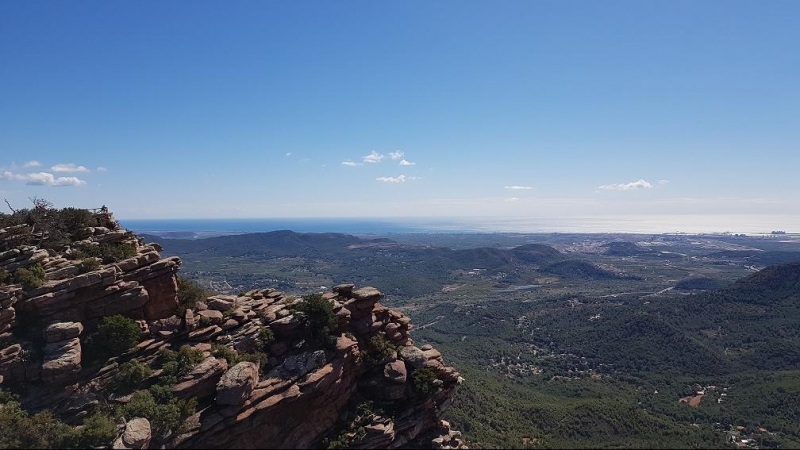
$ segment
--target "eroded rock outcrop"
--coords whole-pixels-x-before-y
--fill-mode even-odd
[[[342,284],[311,300],[287,295],[273,289],[254,290],[240,295],[214,295],[190,307],[177,305],[179,258],[161,258],[158,245],[145,245],[139,237],[121,228],[108,213],[95,227],[85,230],[82,245],[129,245],[136,254],[115,263],[100,264],[88,271],[76,261],[51,251],[22,247],[0,253],[0,268],[19,268],[38,264],[46,270],[43,283],[37,287],[8,284],[0,287],[0,385],[35,384],[37,388],[23,402],[33,409],[48,409],[74,425],[108,402],[124,405],[132,396],[113,393],[122,366],[134,361],[155,370],[138,389],[143,389],[164,373],[162,354],[187,346],[200,356],[193,365],[170,382],[171,391],[176,399],[196,399],[196,412],[175,429],[160,430],[144,418],[130,418],[121,424],[112,448],[145,448],[149,446],[219,448],[308,448],[329,439],[357,448],[433,447],[438,448],[463,448],[463,441],[441,418],[463,381],[456,370],[446,365],[441,354],[430,346],[416,347],[410,335],[412,321],[401,312],[381,305],[383,294],[376,288]],[[81,355],[85,341],[103,317],[118,313],[137,321],[144,338],[136,347],[105,362],[83,367]],[[304,305],[310,301],[325,302],[333,324],[329,334],[320,334]],[[369,415],[360,410],[368,403],[377,409]],[[22,321],[32,330],[17,328]],[[0,229],[0,239],[10,234]],[[365,432],[352,432],[355,425]],[[380,412],[393,410],[391,417]]]

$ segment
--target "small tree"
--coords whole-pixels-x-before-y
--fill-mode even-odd
[[[310,294],[303,297],[303,301],[296,306],[297,310],[305,315],[309,329],[312,335],[317,341],[326,346],[331,347],[335,345],[335,339],[331,334],[338,326],[338,321],[336,316],[333,312],[333,305],[319,294]]]
[[[112,316],[104,317],[96,332],[87,339],[87,347],[90,351],[86,352],[88,360],[95,358],[105,359],[119,355],[136,345],[141,340],[142,332],[138,326],[133,320],[120,315],[114,315]]]

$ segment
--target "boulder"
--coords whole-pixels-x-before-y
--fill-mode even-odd
[[[258,381],[258,366],[251,362],[240,362],[228,370],[221,378],[216,387],[217,396],[215,401],[219,405],[240,405],[245,402],[252,392]]]
[[[422,368],[427,360],[425,355],[422,350],[414,346],[406,346],[401,349],[400,353],[400,357],[413,368],[416,369]]]
[[[227,371],[228,367],[226,360],[209,357],[194,367],[190,373],[182,378],[173,388],[173,391],[178,398],[201,398],[213,395],[216,390],[216,386],[223,374]]]
[[[149,422],[146,418],[134,418],[126,423],[122,435],[115,440],[112,446],[113,449],[143,449],[149,446],[152,436],[151,426]]]
[[[51,343],[58,342],[67,340],[78,337],[84,329],[83,325],[78,322],[57,322],[59,323],[54,323],[46,327],[43,332],[43,337],[46,343]]]
[[[397,384],[402,384],[406,382],[407,378],[407,371],[404,363],[399,360],[386,363],[384,367],[384,377],[392,383]]]
[[[369,287],[363,287],[359,289],[352,292],[352,297],[359,301],[373,300],[376,302],[385,296],[377,289],[373,287],[367,286]]]
[[[44,350],[44,362],[42,366],[41,379],[46,382],[59,381],[76,374],[81,370],[81,350],[80,341],[77,337],[72,339],[45,345]]]
[[[201,321],[205,318],[212,324],[218,324],[222,323],[223,319],[223,315],[221,311],[210,309],[198,311],[198,315]]]

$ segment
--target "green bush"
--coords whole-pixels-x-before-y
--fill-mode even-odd
[[[134,320],[118,315],[114,315],[103,318],[102,323],[98,326],[97,331],[87,338],[86,345],[87,349],[84,356],[89,362],[95,359],[105,359],[117,356],[123,353],[133,347],[140,342],[142,336],[142,332]]]
[[[201,287],[196,283],[194,281],[182,278],[178,278],[178,299],[179,305],[188,308],[193,308],[198,301],[205,301],[209,296],[213,295],[213,293]]]
[[[369,343],[368,349],[365,353],[365,362],[369,365],[374,366],[380,364],[389,357],[396,351],[396,347],[382,335],[372,337]]]
[[[303,301],[294,306],[296,310],[303,313],[305,317],[312,336],[320,343],[329,348],[335,346],[335,337],[330,334],[338,328],[338,320],[336,316],[333,312],[333,305],[319,294],[311,294],[302,297]]]
[[[15,271],[14,276],[15,282],[21,284],[26,289],[32,289],[40,287],[44,281],[46,272],[39,262],[26,268],[20,268]]]
[[[268,357],[265,353],[257,351],[253,352],[238,352],[227,346],[219,344],[212,344],[212,348],[211,352],[214,357],[218,358],[222,358],[226,360],[229,367],[244,361],[252,362],[259,366],[260,370],[263,370],[266,366],[268,362]]]
[[[170,386],[162,385],[156,385],[147,390],[138,391],[133,394],[130,402],[122,407],[120,413],[125,417],[144,417],[150,422],[154,437],[163,438],[173,433],[181,431],[184,420],[195,412],[197,405],[197,399],[183,400],[176,400]]]
[[[78,449],[98,447],[110,443],[116,435],[116,423],[110,418],[100,414],[95,414],[85,419],[81,428],[73,430],[69,437],[66,438],[63,446],[66,448],[74,448]]]
[[[5,270],[1,269],[0,270],[0,285],[6,284],[11,282],[12,281],[12,277],[10,273]]]
[[[145,379],[149,378],[154,373],[148,365],[135,360],[131,360],[122,364],[119,368],[111,383],[111,388],[115,393],[122,394],[127,394],[137,389]]]
[[[261,348],[266,350],[275,340],[274,334],[271,328],[267,326],[260,327],[256,340],[258,344]]]
[[[100,264],[96,258],[84,258],[78,265],[78,272],[81,274],[87,273],[96,270],[100,267]]]
[[[436,374],[431,368],[421,368],[416,370],[412,373],[414,390],[419,396],[427,396],[437,391],[439,387],[435,384]]]
[[[98,245],[94,244],[83,244],[72,250],[68,256],[73,259],[99,258],[103,264],[109,264],[133,257],[137,254],[136,248],[134,245],[126,243],[112,244],[103,243]]]
[[[191,372],[194,366],[203,360],[203,352],[184,344],[177,352],[170,350],[163,350],[161,355],[162,373],[160,377],[162,383],[171,385],[176,383],[183,376]]]
[[[0,407],[0,448],[88,448],[110,444],[116,433],[116,426],[110,418],[96,414],[89,417],[85,420],[82,427],[76,429],[58,420],[49,412],[41,412],[31,416],[16,400],[4,401]]]

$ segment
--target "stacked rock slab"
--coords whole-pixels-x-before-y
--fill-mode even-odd
[[[0,269],[8,273],[37,264],[45,270],[44,283],[39,287],[27,288],[19,284],[0,285],[0,342],[7,343],[5,348],[0,349],[0,383],[41,381],[48,382],[68,380],[80,372],[81,344],[79,336],[86,326],[94,326],[104,317],[117,314],[144,321],[152,321],[174,316],[178,310],[177,297],[177,273],[181,262],[179,258],[160,258],[157,246],[146,245],[132,232],[122,229],[107,212],[95,216],[98,226],[86,228],[81,235],[85,238],[72,243],[70,249],[85,245],[113,245],[126,244],[137,252],[133,257],[111,264],[100,265],[96,270],[81,273],[80,265],[82,261],[68,259],[69,248],[62,254],[32,246],[20,246],[0,253]],[[19,322],[21,316],[27,323],[46,324],[48,329],[41,344],[23,340],[12,333]],[[12,239],[21,226],[0,230],[0,243],[5,239]],[[59,327],[68,327],[74,335],[68,338]]]

